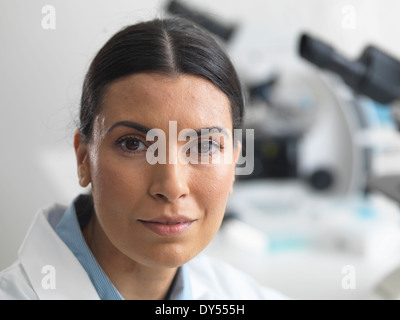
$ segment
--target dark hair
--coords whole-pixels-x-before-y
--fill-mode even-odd
[[[92,133],[94,118],[101,108],[101,102],[108,85],[118,78],[141,72],[156,72],[172,76],[187,74],[197,75],[209,80],[218,88],[225,93],[229,100],[231,105],[233,124],[233,128],[238,128],[242,126],[242,122],[244,110],[244,102],[242,88],[235,70],[229,58],[216,41],[205,31],[193,23],[181,18],[170,18],[168,19],[158,19],[129,26],[118,32],[102,47],[93,60],[90,66],[84,82],[81,100],[80,121],[80,132],[85,142],[90,141]]]

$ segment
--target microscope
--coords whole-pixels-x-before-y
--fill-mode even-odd
[[[356,94],[366,96],[392,109],[392,115],[396,122],[398,130],[400,130],[400,62],[391,56],[379,49],[373,46],[369,46],[364,50],[359,59],[352,61],[340,54],[327,44],[307,34],[302,34],[300,38],[298,50],[301,57],[315,65],[321,69],[336,73]],[[386,195],[400,203],[400,176],[394,176],[376,177],[372,176],[368,178],[367,188],[380,191]]]
[[[397,124],[397,129],[400,130],[400,62],[381,50],[372,46],[368,46],[363,52],[358,60],[352,61],[337,52],[329,45],[306,34],[300,36],[299,49],[299,55],[321,69],[330,71],[340,76],[343,81],[357,94],[364,95],[378,102],[386,105],[392,109],[392,115]],[[367,181],[367,188],[378,191],[400,203],[400,175],[388,175],[378,177],[370,176]],[[375,288],[370,298],[373,299],[400,299],[400,267],[388,274]]]

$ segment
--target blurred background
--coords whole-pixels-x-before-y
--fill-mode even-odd
[[[245,88],[248,102],[245,128],[254,129],[254,171],[249,175],[238,175],[221,230],[206,251],[210,255],[223,259],[252,276],[261,283],[296,299],[347,299],[396,298],[400,290],[400,277],[395,273],[400,264],[400,133],[398,129],[400,86],[400,44],[398,40],[400,2],[393,0],[258,0],[239,1],[185,0],[180,1],[148,0],[81,1],[1,0],[0,5],[0,94],[1,100],[0,133],[0,269],[4,269],[17,258],[17,251],[37,210],[55,202],[67,205],[79,193],[85,191],[78,184],[73,146],[73,135],[76,128],[82,82],[91,60],[103,44],[123,26],[152,18],[180,14],[207,27],[231,56]]]

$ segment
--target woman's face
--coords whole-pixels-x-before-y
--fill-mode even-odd
[[[92,137],[88,145],[81,142],[75,143],[78,161],[78,169],[81,186],[91,183],[95,210],[98,223],[114,249],[136,262],[153,267],[175,267],[186,263],[205,248],[219,229],[234,179],[235,165],[241,148],[233,148],[231,111],[229,101],[225,94],[208,81],[200,77],[189,75],[173,77],[150,73],[140,73],[120,79],[110,85],[106,92],[101,110],[95,118]],[[166,163],[150,164],[146,155],[149,147],[157,141],[146,141],[146,131],[157,128],[164,132],[166,139]],[[182,141],[176,141],[180,131],[184,129],[200,130],[206,128],[220,128],[210,135],[195,136]],[[170,131],[170,121],[176,121],[177,135]],[[229,153],[234,161],[224,163],[223,156]],[[154,155],[161,157],[163,150],[159,149]],[[180,161],[183,155],[193,161]]]

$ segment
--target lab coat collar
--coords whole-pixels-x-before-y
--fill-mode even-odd
[[[67,208],[59,205],[55,205],[47,209],[41,210],[37,213],[31,226],[24,240],[18,253],[19,258],[35,292],[39,299],[50,300],[62,300],[66,299],[83,300],[98,300],[99,297],[87,274],[73,254],[55,232],[55,228]],[[54,272],[53,277],[55,288],[46,286],[45,282],[49,276],[48,272]]]

